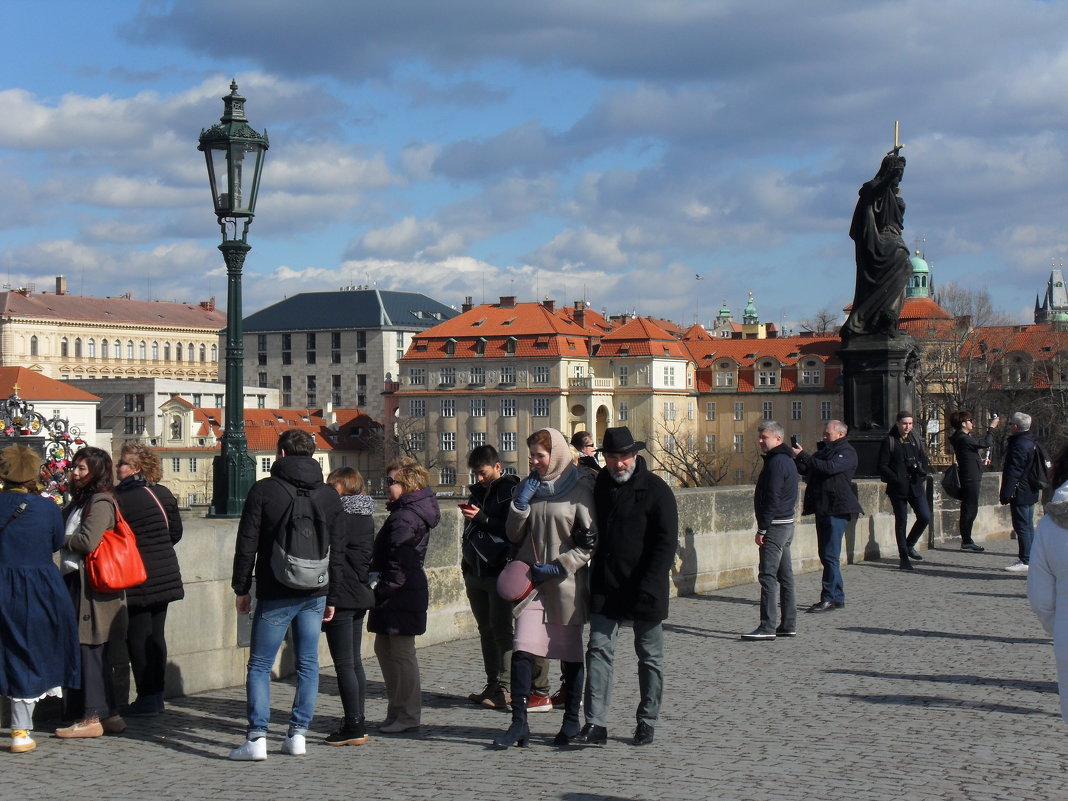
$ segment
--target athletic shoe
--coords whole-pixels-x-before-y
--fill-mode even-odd
[[[758,628],[752,632],[740,635],[740,638],[744,640],[772,640],[776,639],[776,632],[767,632]]]
[[[264,761],[267,757],[267,742],[265,737],[261,737],[254,740],[248,740],[241,746],[232,750],[227,757],[231,760],[238,761]]]
[[[1007,571],[1014,572],[1021,572],[1025,573],[1028,572],[1029,565],[1019,560],[1003,568]]]
[[[961,544],[961,551],[980,553],[984,552],[985,548],[973,542]]]
[[[366,728],[363,724],[357,724],[353,725],[345,725],[325,738],[326,744],[333,746],[345,746],[350,745],[355,746],[365,744],[369,739]]]
[[[306,755],[306,739],[304,734],[294,734],[286,737],[282,745],[281,750],[282,754],[295,755]]]
[[[528,700],[527,709],[528,713],[539,712],[548,712],[553,710],[553,704],[549,695],[541,695],[533,692]]]
[[[28,730],[11,730],[11,744],[9,748],[11,753],[22,753],[31,751],[36,748],[36,743],[29,735]]]

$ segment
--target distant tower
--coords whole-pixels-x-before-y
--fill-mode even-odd
[[[748,294],[748,301],[743,312],[743,325],[759,325],[759,317],[755,305],[752,290]]]
[[[920,250],[916,249],[910,260],[912,264],[913,272],[906,286],[905,294],[906,298],[916,297],[921,298],[929,298],[931,294],[930,267],[921,254]]]
[[[1034,318],[1035,323],[1061,323],[1068,322],[1068,290],[1066,290],[1062,268],[1053,268],[1048,282],[1045,295],[1040,304],[1036,295]]]

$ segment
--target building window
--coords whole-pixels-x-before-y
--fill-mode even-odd
[[[629,382],[629,366],[623,365],[618,368],[618,386],[623,387],[628,386]]]
[[[548,384],[550,381],[550,367],[547,365],[535,365],[533,373],[533,383],[538,384]]]
[[[258,372],[258,387],[263,388],[267,388],[268,384],[268,377],[266,372]]]
[[[126,357],[129,361],[134,359],[134,344],[132,340],[128,340],[126,346]],[[190,350],[189,355],[190,360],[192,360],[192,345],[189,346]]]
[[[674,454],[676,450],[676,441],[674,435],[667,434],[662,437],[662,446],[664,451],[669,454]]]
[[[87,342],[87,354],[89,358],[96,358],[96,344],[95,339],[91,338]]]
[[[75,358],[82,358],[82,342],[81,338],[76,338],[74,342],[74,354]]]
[[[145,341],[140,341],[138,344],[138,359],[144,361],[147,357],[147,346]]]
[[[314,332],[306,333],[306,350],[313,351],[316,349],[316,335]]]
[[[501,432],[499,436],[500,452],[515,452],[517,448],[517,436],[516,432]]]
[[[69,343],[67,338],[63,337],[60,342],[60,356],[64,358],[69,357]]]
[[[134,435],[134,418],[130,417],[126,417],[124,420],[124,424],[123,433],[126,435]]]
[[[414,453],[423,453],[426,449],[426,436],[425,432],[413,432],[408,435],[408,443],[410,451]]]
[[[534,398],[532,401],[532,417],[548,417],[550,413],[550,398]]]
[[[440,374],[440,384],[444,386],[455,386],[456,382],[456,372],[455,368],[449,367],[442,367]]]
[[[502,398],[500,401],[500,415],[503,417],[516,417],[516,402],[514,398]]]
[[[676,386],[676,367],[673,365],[665,365],[663,368],[663,381],[665,386],[672,387]]]
[[[425,399],[409,399],[409,417],[425,417],[426,413],[426,404]]]
[[[281,336],[281,358],[283,366],[291,364],[292,336],[288,333],[283,333]]]
[[[738,469],[734,471],[734,480],[735,484],[741,484],[745,482],[745,473],[743,469]]]
[[[178,458],[172,458],[171,461],[172,463],[171,468],[173,473],[178,475],[181,471],[181,460]]]
[[[307,407],[313,407],[317,405],[317,385],[316,376],[312,375],[306,376]]]
[[[715,373],[715,386],[718,388],[728,388],[734,386],[734,371],[728,371],[720,370]]]
[[[120,359],[122,354],[121,347],[121,341],[117,339],[113,341],[113,358]]]
[[[713,402],[706,402],[705,407],[705,419],[708,421],[716,421],[716,404]]]
[[[818,386],[822,384],[821,371],[817,362],[810,361],[805,364],[801,374],[801,384],[804,386]]]
[[[762,418],[765,420],[771,420],[774,418],[773,407],[773,403],[769,401],[763,401],[762,404]]]
[[[262,352],[266,352],[267,348],[267,334],[257,334],[257,351]]]
[[[676,406],[675,402],[664,402],[663,407],[663,419],[666,421],[674,421],[676,418]]]
[[[342,376],[339,374],[332,374],[331,379],[331,390],[332,404],[335,406],[340,406],[342,402]]]
[[[487,342],[486,338],[480,337],[476,340],[475,347],[475,351],[476,355],[484,355],[486,350]]]
[[[159,361],[160,352],[159,341],[153,341],[151,345],[151,357],[153,361]]]
[[[263,473],[269,473],[272,465],[272,461],[273,461],[271,457],[261,457],[260,462],[260,471]]]
[[[715,451],[716,447],[716,434],[707,434],[705,437],[705,443],[707,451]]]
[[[740,454],[744,453],[744,434],[735,434],[733,437],[733,449],[734,453]]]
[[[472,417],[486,417],[486,398],[472,398],[470,402],[470,413]]]
[[[415,386],[425,386],[426,382],[426,372],[425,368],[417,367],[409,368],[409,384]]]
[[[341,332],[331,332],[331,364],[341,364]]]
[[[802,401],[791,401],[791,420],[802,420]]]
[[[830,420],[832,411],[830,401],[821,401],[821,407],[820,405],[821,415],[821,420],[826,421]]]
[[[471,368],[470,376],[472,385],[481,386],[485,384],[485,368],[481,366],[476,366]]]
[[[744,402],[735,402],[733,405],[733,419],[736,421],[744,421]]]
[[[356,378],[357,384],[357,406],[362,407],[366,405],[367,379],[366,374],[357,374]]]
[[[404,344],[404,332],[397,332],[396,349],[396,361],[402,359],[405,353],[406,348]]]
[[[501,384],[510,385],[515,384],[516,378],[515,368],[511,366],[501,367],[501,373],[500,382]]]
[[[211,360],[214,364],[218,362],[218,346],[214,344],[211,347]]]
[[[312,350],[308,350],[306,353],[306,362],[308,365],[312,365],[316,364],[316,351]]]
[[[450,418],[455,417],[455,399],[450,398],[446,399],[441,399],[440,404],[440,416],[444,418]]]
[[[758,370],[757,375],[757,386],[762,387],[772,387],[777,385],[777,371],[773,370]]]
[[[281,384],[282,393],[281,402],[283,407],[287,408],[292,406],[292,389],[291,385],[292,381],[290,376],[282,376],[282,386]]]
[[[195,457],[191,457],[189,460],[189,472],[194,475],[198,472],[198,459]]]
[[[442,432],[440,435],[440,451],[455,451],[456,447],[456,436],[455,432]]]
[[[457,342],[456,338],[449,338],[445,344],[445,354],[451,356],[455,355]]]
[[[486,444],[486,432],[471,432],[469,435],[469,449],[472,450]]]
[[[452,486],[456,484],[456,469],[453,467],[442,467],[440,471],[440,476],[439,485]]]
[[[617,418],[619,422],[624,422],[628,420],[628,404],[625,402],[618,403]]]
[[[124,403],[123,408],[124,412],[130,412],[134,411],[134,394],[124,394]]]
[[[506,341],[505,350],[507,354],[512,355],[516,354],[517,344],[517,338],[511,335]]]
[[[358,363],[365,363],[367,359],[367,354],[366,350],[367,344],[367,331],[357,331],[356,334],[357,360]]]
[[[39,341],[37,335],[32,335],[30,341],[30,356],[39,356]],[[104,344],[106,351],[106,341]]]

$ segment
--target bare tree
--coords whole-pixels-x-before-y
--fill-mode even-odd
[[[987,287],[968,287],[949,282],[934,293],[934,301],[956,319],[963,319],[969,328],[1010,325],[1015,321],[1005,312],[995,309]]]
[[[799,325],[802,331],[809,331],[821,335],[834,332],[840,325],[839,315],[825,307],[815,313],[815,315],[811,318],[800,321]]]
[[[731,451],[720,448],[711,449],[703,442],[699,443],[695,432],[685,430],[682,421],[665,420],[657,423],[657,447],[649,448],[650,460],[655,468],[673,477],[681,487],[706,487],[718,485],[728,473],[731,460]]]

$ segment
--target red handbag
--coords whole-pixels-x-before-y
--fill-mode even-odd
[[[86,572],[91,586],[95,591],[103,593],[115,593],[144,583],[148,577],[136,541],[135,534],[115,504],[115,527],[106,531],[96,548],[85,557]]]

